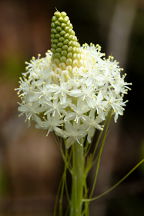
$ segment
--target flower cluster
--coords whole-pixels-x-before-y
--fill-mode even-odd
[[[59,136],[64,137],[69,145],[70,145],[76,141],[80,142],[86,136],[89,143],[96,129],[102,130],[104,122],[109,112],[112,111],[115,121],[117,120],[118,116],[123,114],[125,103],[123,99],[129,88],[128,83],[124,81],[125,75],[121,74],[122,69],[119,67],[118,62],[113,59],[113,57],[105,58],[100,46],[91,44],[89,45],[85,44],[81,46],[78,42],[68,17],[65,12],[61,12],[56,11],[52,19],[51,41],[52,45],[52,49],[47,52],[45,57],[38,56],[38,58],[33,57],[29,64],[27,63],[26,71],[20,81],[20,85],[17,90],[21,100],[19,107],[19,111],[26,115],[26,119],[30,121],[33,120],[36,127],[48,130],[48,132],[52,131]]]

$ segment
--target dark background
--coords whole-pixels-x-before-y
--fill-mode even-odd
[[[56,0],[39,1],[25,0],[1,0],[0,3],[0,127],[0,215],[27,215],[31,216],[36,215],[47,215],[47,211],[51,215],[55,198],[58,183],[62,169],[62,161],[59,153],[59,149],[52,135],[49,138],[45,137],[46,132],[31,128],[27,128],[23,118],[18,118],[17,103],[18,99],[14,88],[18,87],[18,78],[25,69],[25,61],[29,61],[32,56],[37,56],[38,53],[44,54],[50,47],[50,26],[51,18],[55,10],[64,11],[68,14],[80,43],[91,42],[95,44],[99,43],[102,47],[102,51],[109,55],[113,55],[120,63],[127,75],[127,81],[132,83],[132,89],[129,93],[126,99],[129,100],[123,117],[120,118],[118,124],[112,124],[109,134],[107,143],[103,157],[98,186],[94,194],[99,194],[127,173],[140,159],[144,157],[144,110],[143,106],[144,96],[144,0],[138,0]],[[102,199],[91,204],[91,216],[97,216],[140,216],[144,215],[143,199],[144,195],[144,167],[141,166],[121,185],[113,192]],[[90,185],[94,170],[89,177],[89,183]]]

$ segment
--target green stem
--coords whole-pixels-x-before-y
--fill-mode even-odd
[[[72,190],[71,199],[70,212],[70,216],[81,216],[82,214],[82,203],[83,199],[84,185],[84,153],[83,146],[78,143],[74,143],[72,147],[73,148],[72,151],[73,156],[72,167]]]
[[[89,197],[91,198],[93,194],[94,190],[96,186],[97,180],[98,175],[100,166],[101,158],[103,152],[104,146],[106,140],[109,127],[111,120],[111,116],[112,118],[111,112],[110,112],[107,117],[107,118],[104,129],[103,134],[100,134],[100,138],[98,138],[98,144],[100,140],[99,140],[101,137],[103,135],[100,148],[97,158],[96,170],[93,184]]]
[[[120,185],[123,181],[129,177],[129,175],[131,175],[143,162],[144,164],[144,159],[143,159],[133,167],[127,174],[123,177],[115,184],[107,190],[100,194],[95,197],[89,199],[85,199],[82,201],[87,202],[89,202],[94,201],[101,198],[107,194],[111,192]]]

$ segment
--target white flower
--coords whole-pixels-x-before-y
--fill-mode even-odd
[[[123,115],[123,113],[126,101],[124,103],[123,98],[129,88],[128,83],[124,81],[126,75],[122,75],[122,70],[116,61],[110,56],[107,60],[104,56],[99,45],[94,46],[93,44],[80,46],[78,47],[77,42],[75,42],[74,47],[66,46],[67,51],[58,48],[56,50],[52,44],[52,51],[46,52],[46,56],[41,59],[39,55],[37,59],[34,58],[27,64],[26,71],[20,81],[20,85],[17,90],[22,102],[19,107],[19,111],[26,115],[26,119],[32,120],[36,123],[36,127],[42,128],[48,130],[48,132],[53,131],[58,135],[66,139],[66,143],[70,145],[76,141],[79,142],[87,135],[88,142],[90,143],[95,129],[102,130],[106,118],[109,111],[112,111],[114,116],[115,121],[117,121],[119,115]],[[76,54],[71,57],[71,49]],[[52,39],[54,43],[57,39]],[[66,52],[68,57],[65,58]],[[61,46],[60,42],[57,46]],[[74,37],[73,41],[77,37],[73,36]],[[59,51],[58,54],[55,50]]]

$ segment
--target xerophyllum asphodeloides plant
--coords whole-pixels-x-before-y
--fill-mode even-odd
[[[93,194],[93,190],[95,186],[99,167],[100,160],[109,123],[112,116],[116,122],[119,115],[123,115],[124,108],[126,103],[123,99],[129,88],[127,82],[125,82],[125,74],[122,74],[122,70],[119,66],[118,62],[111,56],[106,58],[99,45],[89,44],[80,45],[70,22],[69,18],[65,12],[56,11],[52,17],[51,28],[51,49],[46,52],[45,57],[38,56],[38,58],[33,57],[29,64],[27,61],[26,71],[20,80],[20,85],[17,90],[22,102],[19,105],[19,111],[26,116],[27,121],[33,121],[37,128],[45,129],[47,136],[51,131],[55,134],[59,142],[65,166],[58,194],[60,202],[59,211],[55,210],[55,215],[65,215],[62,212],[62,204],[63,194],[66,194],[68,204],[68,211],[70,216],[80,216],[89,214],[89,199]],[[90,189],[87,186],[86,179],[95,159],[94,155],[97,157],[96,168],[96,173],[93,185]],[[90,149],[93,138],[96,131],[100,131],[92,154],[88,154]],[[71,174],[72,183],[70,192],[67,188],[67,171]]]

